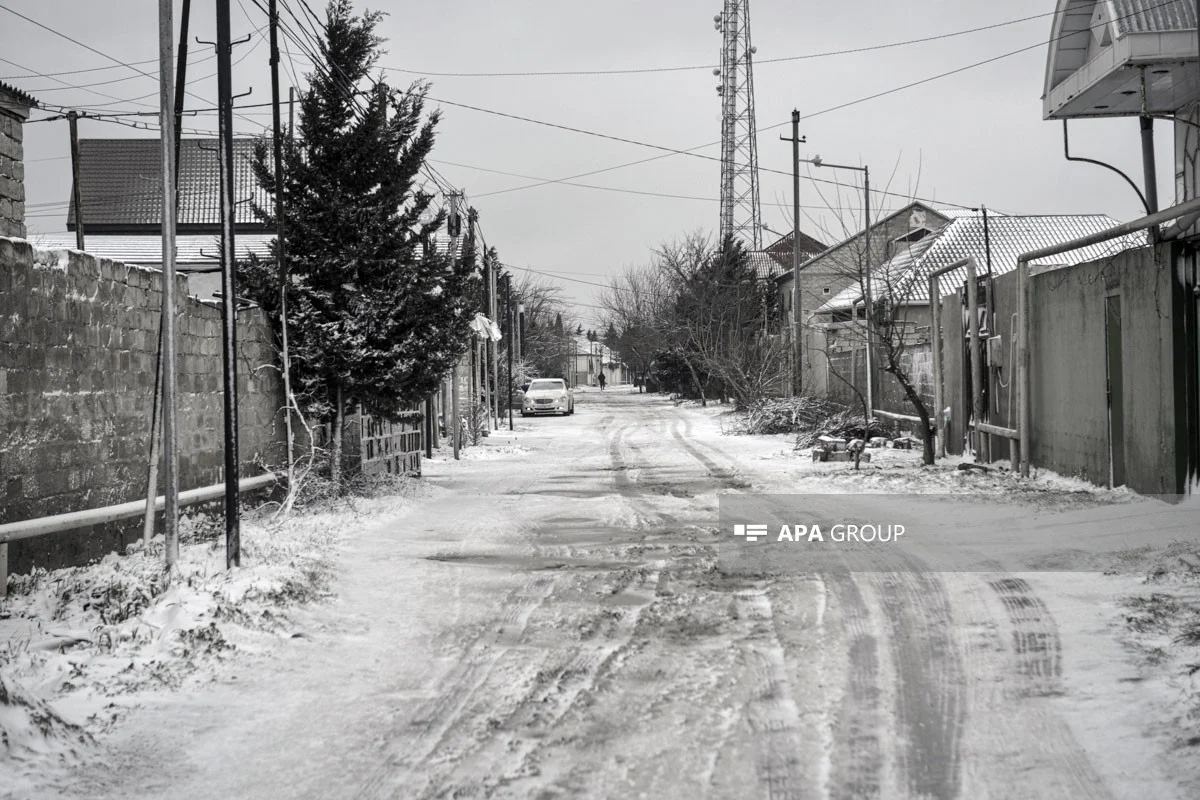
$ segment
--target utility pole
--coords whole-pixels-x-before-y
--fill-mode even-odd
[[[493,401],[493,407],[495,426],[497,430],[501,427],[500,414],[499,375],[499,343],[494,340],[490,340],[490,359],[492,371]],[[500,265],[494,260],[490,260],[489,276],[490,292],[490,304],[489,317],[498,328],[498,272]],[[488,254],[485,253],[485,261],[489,261]]]
[[[240,565],[239,472],[237,373],[236,299],[234,217],[235,211],[233,169],[232,92],[230,0],[216,0],[216,18],[218,82],[218,154],[220,191],[223,324],[224,451],[226,559],[227,569]]]
[[[161,457],[163,422],[162,417],[164,368],[164,354],[163,315],[160,319],[155,383],[151,419],[151,438],[147,472],[146,509],[143,525],[143,541],[148,545],[154,536],[155,513],[159,479],[159,465]],[[180,191],[179,187],[182,117],[186,95],[187,55],[191,0],[183,0],[178,51],[176,59],[174,107],[174,205],[176,222],[178,218]],[[165,137],[169,133],[164,130],[159,134]]]
[[[454,459],[459,460],[462,443],[462,434],[460,396],[460,359],[455,364],[452,373],[452,385],[451,390],[453,419],[447,422],[447,429],[452,438]],[[462,253],[460,247],[461,224],[458,217],[459,211],[458,202],[461,195],[457,192],[452,192],[449,197],[450,209],[449,223],[448,228],[453,236],[452,247],[455,261],[461,264]],[[469,365],[474,358],[468,358]]]
[[[176,273],[175,269],[176,187],[174,81],[173,0],[159,0],[160,135],[162,179],[161,218],[162,248],[162,264],[161,369],[162,417],[165,457],[164,480],[164,531],[166,568],[170,572],[176,571],[179,555],[178,524],[179,509],[178,500],[179,489],[176,402],[177,387],[175,312]],[[82,241],[82,218],[76,217],[78,235]],[[148,516],[153,518],[152,507]]]
[[[801,296],[799,280],[800,252],[799,240],[800,236],[799,218],[800,214],[800,204],[799,200],[800,184],[799,166],[801,162],[799,152],[799,145],[806,142],[806,138],[799,135],[800,112],[794,109],[792,113],[792,134],[791,139],[793,154],[793,243],[792,266],[793,277],[792,296],[792,388],[793,396],[799,396],[802,389],[802,352],[801,329],[802,316],[801,311]],[[784,137],[779,137],[786,142],[790,140]]]
[[[73,195],[75,217],[76,250],[85,251],[84,219],[80,178],[81,172],[79,139],[78,134],[78,112],[71,110],[67,115],[69,126],[70,146],[73,176]]]
[[[293,428],[287,305],[288,273],[286,255],[286,224],[284,216],[284,188],[279,73],[280,52],[278,45],[278,13],[277,0],[269,0],[270,48],[270,60],[272,91],[273,133],[274,205],[277,242],[276,248],[279,291],[281,338],[281,357],[285,402],[285,417],[287,445],[287,483],[289,491],[294,489],[295,437]]]
[[[505,303],[507,327],[509,339],[507,349],[507,387],[506,404],[508,411],[509,432],[514,430],[512,403],[513,387],[513,359],[515,339],[514,334],[514,324],[511,302],[512,286],[511,288],[512,278],[511,273],[505,275]]]
[[[874,419],[874,369],[875,359],[873,353],[874,332],[872,324],[873,306],[872,275],[871,222],[869,168],[863,165],[862,170],[864,177],[864,244],[865,252],[864,271],[865,275],[864,290],[866,330],[866,351],[867,415],[867,434],[869,439],[869,425]]]

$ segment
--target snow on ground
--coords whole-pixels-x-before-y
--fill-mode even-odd
[[[612,386],[605,393],[579,392],[575,417],[519,420],[454,460],[445,447],[427,465],[428,500],[358,501],[358,516],[334,515],[336,535],[287,534],[300,558],[275,558],[302,577],[308,563],[327,602],[282,608],[288,618],[273,629],[255,616],[280,607],[244,591],[237,621],[217,620],[217,630],[234,651],[143,632],[118,639],[119,659],[92,643],[79,643],[37,665],[20,654],[19,690],[54,713],[25,713],[23,764],[49,749],[62,765],[37,776],[36,789],[13,796],[264,797],[390,796],[635,797],[1200,797],[1192,614],[1197,578],[1179,566],[1197,543],[1166,528],[1144,532],[1138,545],[1083,559],[1077,538],[1111,535],[1135,518],[1157,524],[1180,516],[1136,497],[1046,475],[1022,482],[1004,471],[959,471],[957,459],[926,469],[912,451],[881,451],[869,467],[814,462],[786,436],[723,436],[720,407],[684,407]],[[869,507],[870,495],[990,496],[997,519],[1060,515],[1072,522],[1033,571],[731,575],[717,568],[717,500],[724,493],[834,493],[848,507]],[[170,609],[158,594],[139,614],[163,626],[174,612],[184,631],[203,631],[226,601],[219,554],[199,543],[189,557],[193,582]],[[24,625],[26,641],[102,627],[78,593],[63,602],[43,577],[24,607],[70,608],[62,625],[14,613],[0,625]],[[179,664],[122,694],[120,660]],[[91,682],[63,691],[71,652],[82,657]],[[94,568],[83,594],[118,581],[107,563]],[[88,702],[115,702],[116,723],[84,714]],[[263,576],[277,588],[286,575]]]
[[[134,546],[127,555],[112,554],[90,566],[11,577],[8,597],[0,600],[0,788],[15,793],[29,774],[43,768],[46,756],[69,764],[150,692],[189,690],[207,683],[234,655],[260,653],[275,640],[292,635],[289,614],[294,606],[330,595],[339,545],[346,532],[375,517],[394,518],[412,509],[416,497],[430,491],[412,482],[396,482],[381,496],[345,499],[316,512],[298,512],[277,523],[267,509],[247,514],[241,523],[242,568],[226,572],[223,526],[212,517],[185,517],[181,522],[181,547],[178,576],[168,582],[163,567],[163,541],[160,534],[148,547]]]

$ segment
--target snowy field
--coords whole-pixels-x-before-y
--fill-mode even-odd
[[[158,586],[155,553],[112,557],[91,568],[17,578],[0,612],[0,795],[12,797],[963,797],[1200,797],[1200,577],[1187,567],[1199,547],[1178,521],[1195,512],[1045,474],[1023,482],[1004,471],[959,470],[954,460],[922,468],[917,451],[874,451],[872,464],[815,463],[786,436],[723,436],[723,408],[697,408],[612,388],[579,394],[575,417],[522,419],[454,460],[444,451],[426,465],[423,486],[274,525],[253,518],[243,526],[247,567],[225,574],[222,546],[203,537],[185,548],[183,574],[169,589]],[[987,571],[733,574],[718,568],[718,496],[785,493],[843,495],[846,509],[865,508],[867,495],[979,497],[988,514],[1057,532],[1014,571],[1000,562]]]

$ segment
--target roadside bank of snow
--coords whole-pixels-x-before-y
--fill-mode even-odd
[[[329,597],[340,543],[350,533],[405,514],[428,488],[405,480],[367,497],[350,497],[273,523],[268,512],[248,512],[241,521],[242,567],[227,572],[222,527],[210,519],[190,517],[184,521],[178,575],[168,582],[163,569],[163,541],[160,535],[147,547],[135,544],[125,556],[114,553],[89,566],[10,577],[8,597],[0,600],[0,795],[19,792],[28,778],[50,759],[63,765],[91,745],[93,736],[107,730],[147,692],[176,691],[210,681],[230,658],[264,653],[274,641],[291,636],[288,608]]]

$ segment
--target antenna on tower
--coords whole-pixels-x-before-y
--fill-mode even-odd
[[[739,239],[755,250],[761,249],[761,217],[752,59],[756,51],[751,41],[749,10],[749,0],[725,0],[723,12],[714,17],[715,29],[722,33],[721,67],[713,72],[721,79],[717,89],[722,105],[720,218],[720,234],[722,243],[729,237]]]

